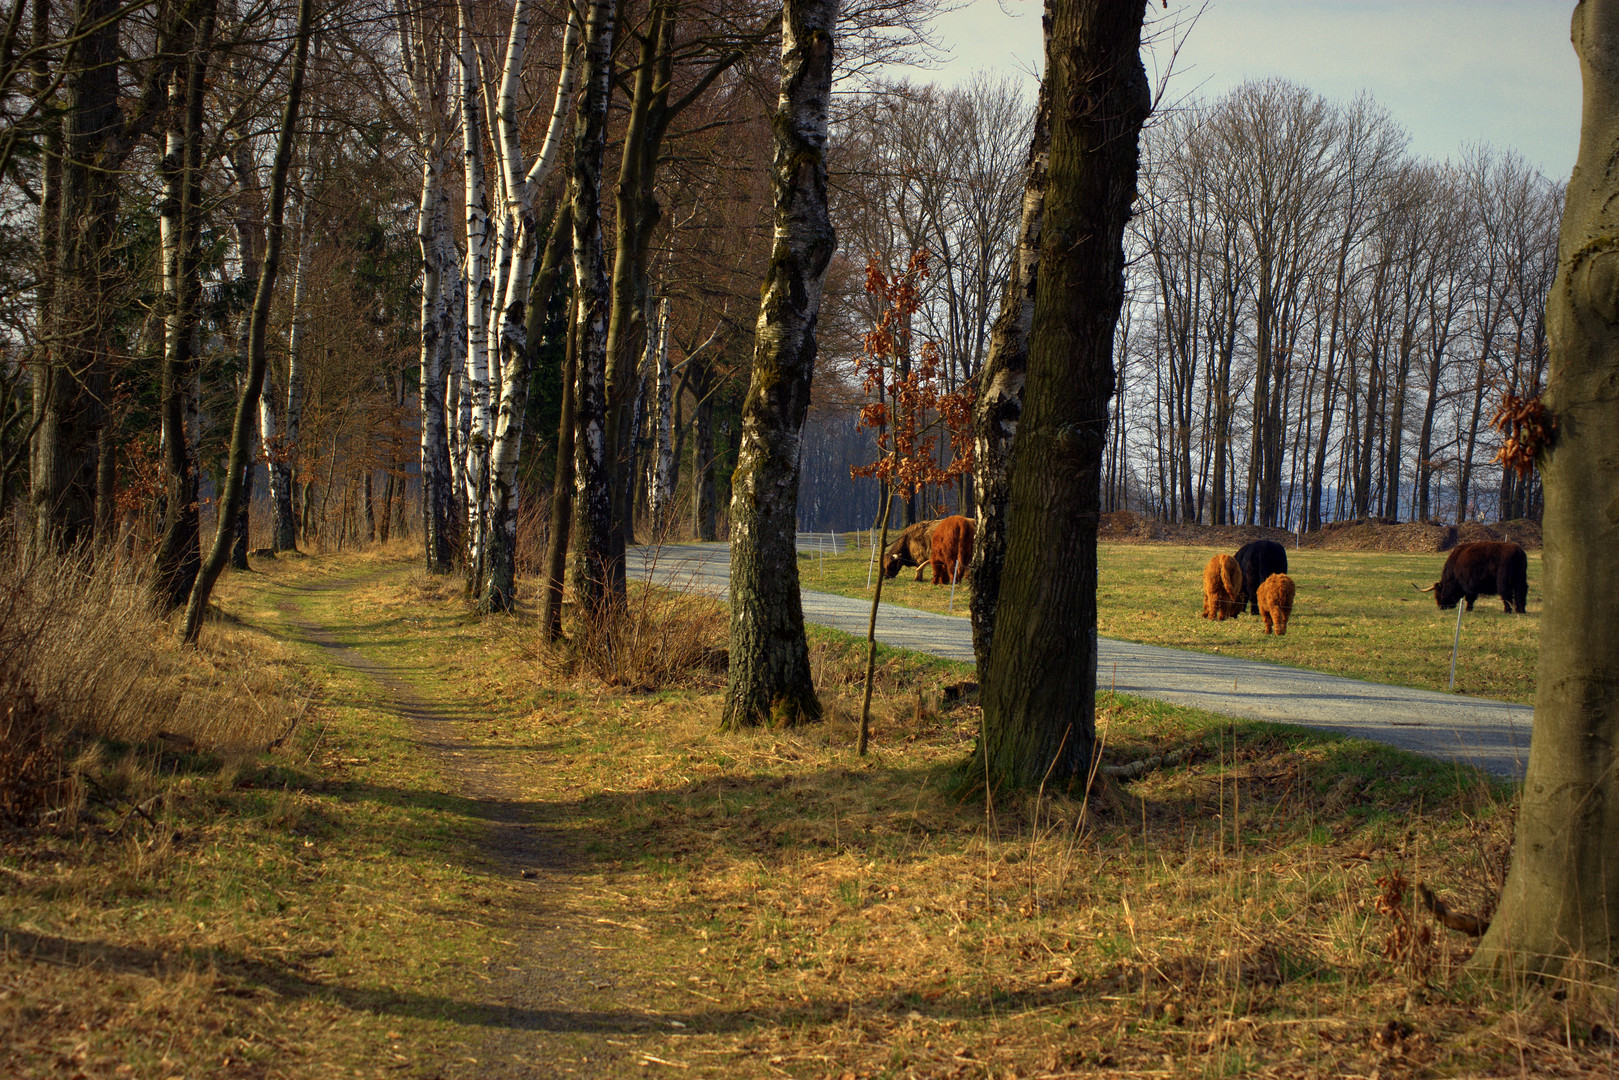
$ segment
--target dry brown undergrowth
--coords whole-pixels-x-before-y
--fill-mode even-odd
[[[146,559],[117,552],[76,551],[64,554],[31,546],[15,529],[0,538],[0,818],[24,825],[48,814],[70,824],[87,801],[134,800],[113,790],[109,762],[153,758],[163,752],[258,752],[286,734],[307,698],[298,669],[284,650],[221,623],[196,648],[181,648],[168,621],[156,617],[148,603]]]

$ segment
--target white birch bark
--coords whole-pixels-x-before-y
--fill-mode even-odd
[[[499,265],[503,268],[495,294],[501,300],[491,357],[498,371],[498,399],[489,454],[490,494],[486,535],[497,539],[486,545],[481,602],[488,610],[505,610],[511,601],[519,494],[517,481],[529,376],[528,302],[539,243],[539,224],[534,206],[535,190],[549,178],[549,168],[540,168],[548,154],[553,165],[583,50],[578,47],[577,13],[569,14],[556,98],[544,146],[534,168],[525,170],[518,135],[516,101],[528,33],[528,2],[517,0],[514,10],[496,109],[496,149],[506,208],[501,220]]]
[[[278,475],[279,484],[272,480],[272,489],[276,494],[272,517],[272,547],[278,551],[297,551],[297,527],[292,504],[292,496],[304,397],[303,346],[307,333],[307,270],[313,243],[307,231],[309,202],[306,196],[300,201],[298,227],[298,252],[293,269],[291,288],[292,315],[288,343],[288,373],[283,432],[273,469]]]
[[[422,261],[419,337],[419,379],[421,507],[425,564],[430,573],[448,573],[455,558],[455,498],[459,490],[450,461],[450,433],[453,427],[448,407],[445,361],[450,352],[450,299],[456,292],[447,279],[459,277],[458,257],[449,235],[450,196],[445,181],[450,169],[449,132],[456,126],[447,113],[450,96],[446,85],[450,60],[442,27],[402,0],[398,8],[400,54],[415,111],[417,152],[421,158],[422,184],[417,220],[417,237]]]
[[[649,494],[654,540],[663,540],[673,502],[674,456],[672,433],[673,380],[669,357],[669,302],[666,296],[660,304],[656,337],[657,343],[655,362],[655,450]]]
[[[465,265],[467,348],[464,379],[470,407],[470,428],[465,447],[466,544],[470,585],[479,579],[482,567],[488,491],[488,450],[491,422],[488,324],[493,295],[490,265],[490,228],[483,151],[482,94],[467,5],[460,4],[458,67],[463,146],[466,261]]]

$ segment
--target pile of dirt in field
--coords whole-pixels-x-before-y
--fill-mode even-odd
[[[1126,511],[1102,514],[1097,538],[1106,542],[1137,543],[1163,543],[1180,545],[1236,548],[1256,539],[1271,539],[1290,546],[1293,534],[1279,528],[1245,525],[1206,525],[1168,522]]]
[[[1299,539],[1287,530],[1263,526],[1172,523],[1127,511],[1102,514],[1098,539],[1110,543],[1155,543],[1235,549],[1256,539],[1272,539],[1287,547],[1300,546],[1320,549],[1422,553],[1448,551],[1459,543],[1487,540],[1515,541],[1528,550],[1538,550],[1542,545],[1540,525],[1527,519],[1488,524],[1467,521],[1458,525],[1433,522],[1400,522],[1375,518],[1334,522]]]
[[[1358,519],[1331,523],[1302,537],[1301,546],[1329,550],[1349,550],[1424,553],[1449,551],[1460,543],[1479,541],[1510,541],[1518,543],[1529,551],[1541,548],[1541,532],[1538,523],[1524,519],[1498,523],[1463,522],[1459,525],[1434,522],[1394,522],[1387,519]]]

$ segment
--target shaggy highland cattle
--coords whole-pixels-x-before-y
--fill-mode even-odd
[[[1250,606],[1254,614],[1261,614],[1257,596],[1258,590],[1267,578],[1274,574],[1285,574],[1288,570],[1286,550],[1278,543],[1270,540],[1256,540],[1240,548],[1235,557],[1242,572],[1244,601]]]
[[[913,566],[917,568],[916,580],[921,582],[923,568],[929,564],[931,548],[930,541],[932,530],[938,523],[938,519],[917,522],[907,527],[885,550],[883,561],[883,570],[886,578],[894,578],[902,567]]]
[[[1419,592],[1433,592],[1439,609],[1452,609],[1465,597],[1466,610],[1471,610],[1478,595],[1499,595],[1507,612],[1525,613],[1527,593],[1527,555],[1519,544],[1501,541],[1478,541],[1459,544],[1450,553],[1443,567],[1440,580],[1425,589],[1412,583]]]
[[[933,581],[934,585],[954,584],[964,577],[971,561],[976,524],[974,520],[956,514],[940,520],[931,532],[929,561],[933,569]]]
[[[1266,578],[1257,591],[1257,602],[1264,621],[1266,635],[1273,632],[1279,636],[1285,636],[1295,596],[1295,586],[1293,581],[1286,573],[1275,573]]]
[[[1243,610],[1242,573],[1235,559],[1231,555],[1219,554],[1210,559],[1203,573],[1204,603],[1202,617],[1218,621],[1239,616]]]

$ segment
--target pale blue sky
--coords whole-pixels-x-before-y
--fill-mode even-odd
[[[1552,178],[1567,179],[1577,148],[1580,100],[1579,71],[1568,37],[1573,0],[1211,0],[1182,45],[1169,89],[1170,100],[1194,93],[1210,98],[1247,78],[1278,76],[1306,85],[1329,99],[1347,100],[1366,88],[1411,135],[1413,153],[1435,158],[1455,156],[1465,143],[1480,141],[1515,150]],[[952,82],[980,69],[1026,73],[1040,64],[1039,0],[972,0],[940,20],[938,33],[954,54],[938,71],[913,73],[913,79]],[[1171,24],[1188,22],[1204,5],[1198,0],[1153,0],[1150,14],[1161,34],[1153,53],[1159,65],[1168,61]]]

